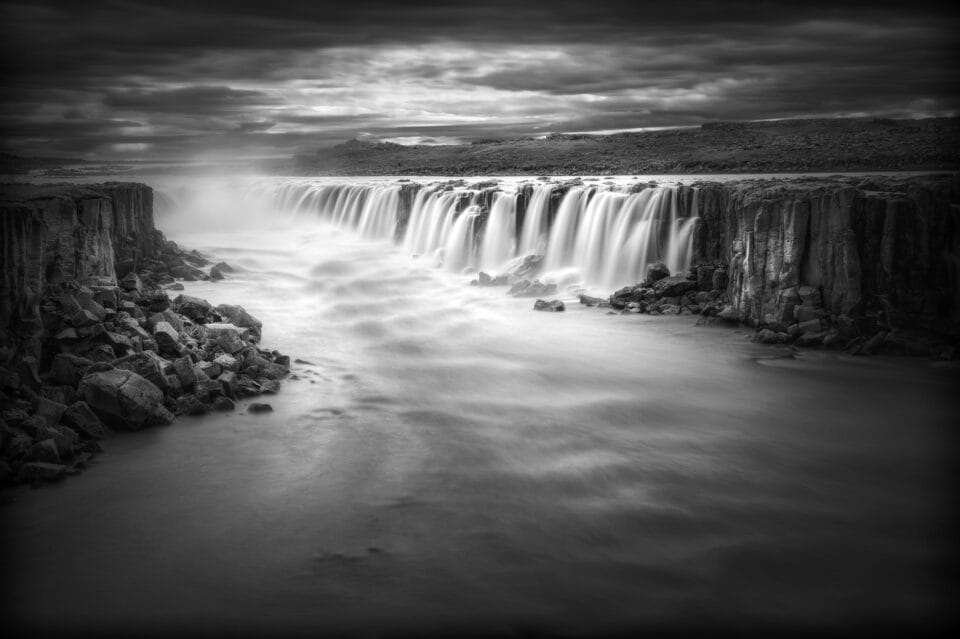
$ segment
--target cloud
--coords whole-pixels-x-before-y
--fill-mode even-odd
[[[3,76],[0,115],[4,150],[33,154],[142,152],[165,157],[198,152],[275,154],[331,144],[366,132],[386,138],[468,139],[541,134],[545,132],[695,124],[716,119],[750,119],[857,113],[896,115],[957,113],[960,97],[952,61],[960,53],[955,36],[960,22],[936,3],[919,0],[908,5],[881,0],[859,7],[821,0],[805,3],[679,1],[657,5],[556,0],[552,2],[370,2],[348,3],[308,2],[92,0],[11,0],[0,5],[6,36],[0,43]]]

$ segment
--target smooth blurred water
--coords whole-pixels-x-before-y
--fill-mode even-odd
[[[440,271],[391,245],[367,241],[313,220],[218,207],[212,202],[157,221],[172,239],[230,262],[239,271],[222,282],[188,283],[187,292],[217,303],[240,303],[264,322],[263,343],[299,359],[268,415],[244,412],[179,419],[170,427],[112,436],[92,470],[53,487],[14,490],[15,502],[2,506],[5,573],[14,620],[44,630],[260,634],[270,632],[461,634],[592,634],[670,628],[855,630],[874,627],[924,629],[950,621],[955,600],[951,481],[956,450],[957,369],[927,361],[852,357],[819,351],[800,352],[750,344],[744,331],[695,326],[695,317],[612,316],[569,300],[565,314],[533,313],[532,301],[466,285],[469,277]]]

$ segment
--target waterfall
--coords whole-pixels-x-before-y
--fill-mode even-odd
[[[480,262],[479,267],[486,270],[497,270],[514,255],[516,243],[514,231],[516,224],[516,195],[497,192],[494,196],[480,251]]]
[[[554,189],[554,185],[536,185],[526,209],[523,229],[517,249],[518,255],[544,254],[546,248],[547,218],[549,210],[550,197]]]
[[[282,209],[308,215],[345,227],[371,240],[396,240],[408,256],[427,256],[434,263],[457,273],[467,268],[493,272],[502,271],[511,259],[531,254],[544,255],[544,270],[540,278],[577,282],[585,286],[609,289],[642,281],[647,264],[662,260],[673,273],[684,273],[693,258],[693,238],[698,219],[698,193],[695,188],[689,212],[681,210],[678,186],[652,186],[633,193],[597,187],[569,186],[551,220],[550,205],[556,184],[534,184],[523,218],[522,229],[517,229],[517,190],[483,191],[457,184],[429,185],[417,188],[404,205],[399,184],[318,184],[307,181],[272,185],[274,202]],[[403,206],[409,207],[405,217],[400,217]],[[258,187],[250,192],[261,194],[264,188]]]

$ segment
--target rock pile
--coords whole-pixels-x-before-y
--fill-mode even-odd
[[[882,317],[865,314],[854,316],[832,313],[824,308],[822,293],[817,287],[803,286],[784,290],[778,308],[782,309],[778,315],[768,315],[763,322],[752,324],[756,331],[754,341],[765,344],[787,344],[805,348],[821,346],[858,355],[880,354],[926,356],[949,360],[956,356],[956,348],[952,343],[927,332],[898,330],[883,321]],[[726,266],[711,264],[702,264],[693,268],[685,275],[671,275],[665,264],[658,263],[647,266],[645,281],[619,289],[606,299],[579,294],[580,304],[634,313],[688,315],[700,315],[705,323],[722,322],[739,325],[743,318],[731,302],[728,291],[729,278]]]
[[[289,371],[289,356],[259,348],[262,323],[238,305],[213,306],[205,300],[182,294],[172,299],[161,285],[179,276],[187,280],[211,277],[198,268],[208,262],[200,254],[183,252],[172,243],[167,243],[159,260],[147,263],[141,273],[125,272],[117,285],[101,277],[50,285],[40,303],[39,356],[23,355],[16,366],[0,368],[0,484],[57,479],[82,469],[101,448],[98,443],[110,429],[134,430],[172,422],[176,415],[197,415],[213,410],[233,410],[236,399],[278,392],[281,380]]]

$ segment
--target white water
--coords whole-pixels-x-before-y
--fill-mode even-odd
[[[501,192],[494,193],[482,233],[476,233],[478,220],[461,221],[464,215],[476,217],[481,191],[458,185],[443,191],[432,185],[419,190],[414,199],[401,244],[408,255],[429,255],[432,263],[443,264],[449,271],[482,270],[493,273],[502,272],[512,258],[535,254],[544,255],[548,268],[543,280],[608,290],[641,281],[648,262],[664,261],[673,273],[685,273],[691,262],[696,216],[680,218],[675,185],[651,187],[633,195],[622,191],[622,185],[571,188],[561,200],[553,225],[549,223],[550,196],[555,184],[535,184],[519,234],[517,227],[517,183],[504,183]],[[282,210],[294,209],[360,232],[363,237],[388,239],[399,218],[398,186],[379,185],[330,185],[314,180],[300,180],[273,187]],[[253,190],[262,195],[262,187]]]
[[[225,260],[240,270],[222,283],[187,283],[188,292],[216,302],[240,303],[264,321],[264,343],[301,360],[267,415],[233,414],[181,419],[168,427],[113,437],[94,468],[57,486],[21,491],[3,509],[4,572],[20,624],[48,631],[260,635],[303,630],[314,634],[587,635],[679,626],[760,631],[768,627],[855,630],[876,626],[917,630],[948,618],[953,601],[944,570],[954,556],[951,520],[957,374],[925,361],[854,358],[817,351],[782,359],[789,351],[749,344],[738,331],[695,327],[693,318],[607,315],[569,300],[566,314],[534,313],[529,301],[466,285],[467,277],[410,257],[470,236],[448,213],[456,206],[449,194],[423,196],[422,245],[369,239],[317,216],[273,211],[274,185],[261,189],[265,199],[231,200],[248,185],[234,182],[221,189],[163,187],[180,205],[157,220],[172,239]],[[633,196],[611,195],[585,206],[582,193],[570,205],[585,228],[627,227],[638,251],[657,234],[637,224],[648,206],[634,197],[635,222],[617,217]],[[369,201],[343,187],[322,192],[362,219]],[[291,203],[304,197],[300,190],[287,189]],[[589,252],[575,237],[568,250]]]

